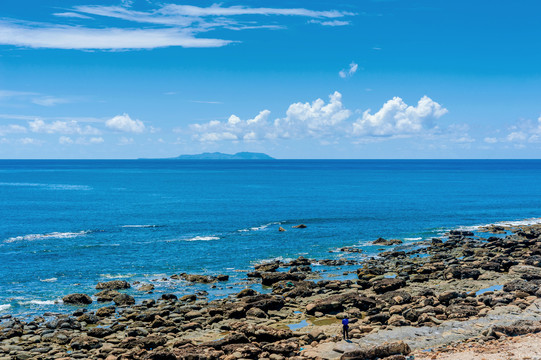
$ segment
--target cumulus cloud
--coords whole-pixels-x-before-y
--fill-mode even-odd
[[[358,69],[358,64],[354,63],[356,62],[351,62],[349,66],[349,69],[343,69],[339,72],[339,76],[342,78],[345,78],[353,76],[357,71]]]
[[[194,132],[194,139],[203,142],[214,142],[228,140],[228,141],[247,140],[256,140],[265,138],[269,129],[268,119],[270,115],[270,110],[263,110],[252,119],[242,120],[234,114],[229,117],[227,121],[222,122],[216,120],[201,124],[194,124],[190,125],[191,132]]]
[[[352,116],[354,112],[343,105],[341,92],[333,92],[326,103],[321,97],[311,102],[299,102],[289,105],[284,117],[270,120],[270,110],[263,110],[254,118],[244,120],[235,115],[231,115],[226,121],[215,120],[200,124],[190,124],[189,129],[193,138],[202,142],[235,141],[256,141],[268,139],[291,139],[316,138],[326,142],[334,142],[347,138],[354,138],[356,142],[395,137],[417,135],[432,136],[439,130],[435,121],[449,111],[427,96],[422,97],[416,106],[409,106],[400,98],[396,97],[386,102],[380,110],[373,114],[368,110],[363,113],[361,117],[353,122]],[[467,129],[454,129],[452,125],[447,132],[453,132],[454,142],[469,143],[475,141],[467,133]],[[179,128],[176,132],[184,132]]]
[[[55,121],[47,123],[41,119],[36,119],[28,123],[30,131],[37,133],[45,133],[52,134],[56,133],[63,134],[94,135],[98,135],[101,133],[98,129],[88,125],[84,126],[79,125],[78,121]]]
[[[372,115],[369,109],[364,112],[361,118],[354,122],[353,127],[353,134],[359,136],[367,135],[387,137],[397,135],[406,135],[419,133],[436,127],[436,120],[448,112],[448,110],[425,95],[419,101],[417,106],[409,106],[399,97],[395,97],[384,104],[382,108]]]
[[[291,104],[286,111],[286,118],[275,120],[275,132],[284,137],[294,136],[295,137],[302,137],[306,135],[317,137],[328,135],[337,131],[337,126],[350,117],[352,112],[343,106],[341,93],[336,91],[330,95],[328,104],[323,100],[319,98],[311,103],[304,103],[300,102]]]
[[[143,122],[139,120],[133,120],[128,114],[124,113],[124,114],[116,116],[106,121],[105,125],[109,128],[117,131],[133,133],[141,133],[145,131],[145,126]]]

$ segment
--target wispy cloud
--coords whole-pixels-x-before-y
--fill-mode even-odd
[[[90,28],[42,23],[16,23],[3,20],[0,24],[0,44],[36,48],[75,49],[99,49],[103,50],[120,49],[148,49],[173,46],[190,47],[222,47],[232,42],[228,40],[205,38],[197,38],[185,30],[171,28],[157,29],[96,28]]]
[[[84,19],[91,19],[93,18],[79,13],[71,12],[63,12],[61,13],[55,13],[52,15],[59,17],[75,18]]]
[[[223,102],[217,101],[212,101],[196,100],[190,100],[188,101],[194,103],[211,104],[223,104]]]
[[[56,17],[65,19],[78,20],[84,24],[78,26],[53,23],[43,23],[3,19],[0,23],[0,44],[34,48],[74,49],[85,50],[106,50],[149,49],[174,46],[187,47],[220,47],[230,44],[234,40],[198,37],[200,33],[219,28],[234,30],[261,29],[282,29],[284,25],[273,23],[269,24],[256,21],[252,17],[257,16],[266,18],[270,16],[307,17],[324,26],[340,26],[349,24],[349,21],[337,19],[355,15],[351,12],[335,10],[318,11],[302,8],[262,8],[243,6],[233,6],[227,7],[217,4],[207,7],[171,4],[164,4],[153,10],[145,11],[135,10],[133,4],[124,2],[122,6],[88,5],[75,6],[68,11],[53,13]],[[124,20],[133,23],[130,27],[90,27],[95,17]],[[153,26],[151,27],[141,27],[140,23]]]
[[[353,76],[357,71],[358,69],[358,64],[354,63],[356,62],[351,62],[348,69],[342,69],[339,73],[339,75],[341,78],[345,78]]]
[[[45,96],[43,97],[33,98],[32,102],[38,105],[50,107],[50,106],[54,106],[60,104],[68,103],[70,101],[69,100],[62,98],[55,97],[51,96]]]
[[[351,22],[350,21],[338,20],[325,21],[319,20],[310,20],[309,23],[315,24],[319,24],[325,26],[329,26],[333,27],[340,26],[346,26],[351,24]]]

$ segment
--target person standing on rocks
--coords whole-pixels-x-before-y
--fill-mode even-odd
[[[347,314],[342,321],[342,325],[343,325],[342,331],[343,339],[345,340],[349,340],[349,332],[348,334],[349,326],[349,320],[347,316]]]

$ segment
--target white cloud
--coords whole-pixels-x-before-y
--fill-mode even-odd
[[[268,119],[270,115],[270,110],[263,110],[258,115],[251,119],[245,120],[241,120],[237,115],[231,115],[227,121],[223,122],[215,120],[202,124],[194,124],[190,125],[190,129],[194,132],[194,138],[199,141],[204,142],[214,142],[226,140],[230,141],[234,141],[242,139],[251,140],[256,140],[265,137],[267,131],[269,126]]]
[[[384,136],[404,135],[420,133],[426,130],[432,129],[436,127],[435,121],[448,112],[448,110],[425,95],[419,101],[417,106],[408,106],[401,98],[396,97],[386,102],[380,110],[373,114],[368,110],[363,113],[362,117],[357,120],[353,125],[353,134],[359,136]]]
[[[311,103],[302,103],[300,102],[291,104],[286,112],[286,117],[275,121],[276,131],[287,137],[291,136],[296,137],[303,137],[306,135],[317,137],[334,133],[338,130],[337,126],[350,117],[352,112],[343,106],[341,93],[336,91],[329,96],[329,102],[325,104],[325,101],[319,98]]]
[[[134,144],[134,142],[135,142],[133,138],[121,137],[119,140],[118,145],[122,145],[121,146]]]
[[[59,140],[58,140],[60,144],[72,144],[73,142],[73,141],[70,137],[64,136],[59,137]]]
[[[485,137],[484,140],[484,142],[489,144],[493,144],[498,142],[498,139],[493,137]]]
[[[101,137],[92,137],[87,141],[91,144],[99,144],[104,142],[104,139]]]
[[[155,29],[102,28],[88,28],[76,26],[71,26],[39,23],[27,24],[22,25],[6,21],[0,21],[0,44],[36,48],[73,49],[99,49],[103,50],[120,49],[149,49],[161,47],[178,46],[190,48],[205,47],[220,47],[231,43],[231,41],[211,38],[196,38],[190,32],[180,29],[169,28]]]
[[[39,145],[43,142],[33,138],[26,137],[24,138],[19,139],[19,142],[24,145]]]
[[[59,17],[63,17],[85,19],[93,19],[90,17],[79,13],[71,12],[64,12],[60,13],[53,13],[53,15]]]
[[[190,47],[220,47],[234,42],[230,40],[197,37],[198,34],[217,28],[234,30],[257,29],[279,29],[285,27],[278,24],[261,24],[251,19],[243,21],[237,17],[247,15],[264,17],[275,16],[293,16],[317,19],[323,26],[343,26],[348,21],[324,19],[336,19],[355,15],[354,13],[336,10],[318,11],[301,8],[255,8],[244,6],[235,6],[225,7],[217,4],[207,7],[171,4],[164,4],[152,10],[144,11],[135,10],[131,3],[123,2],[121,6],[87,5],[75,6],[70,11],[54,13],[57,18],[70,18],[72,22],[78,20],[86,24],[76,26],[59,24],[4,20],[0,22],[0,44],[36,48],[75,49],[97,49],[101,50],[122,49],[148,49],[173,46]],[[123,28],[104,27],[102,20],[98,26],[88,27],[87,24],[95,19],[88,15],[105,19],[119,19],[136,23],[135,26]],[[152,27],[141,28],[139,24],[152,24]]]
[[[309,23],[316,24],[320,24],[320,25],[333,27],[340,26],[346,26],[351,24],[350,21],[338,20],[327,21],[315,20],[310,20]]]
[[[106,121],[106,126],[111,129],[123,132],[137,133],[141,133],[145,131],[145,126],[143,122],[139,120],[132,120],[128,114],[124,113],[123,115],[118,115]]]
[[[510,133],[503,140],[508,142],[533,143],[537,143],[541,141],[541,117],[538,117],[537,122],[529,121],[522,121],[515,125],[510,128]]]
[[[284,117],[270,121],[270,110],[264,110],[252,119],[244,120],[234,114],[224,121],[215,120],[205,123],[191,124],[188,129],[193,139],[203,142],[234,141],[255,141],[279,139],[291,139],[316,138],[326,143],[336,143],[344,139],[353,137],[354,142],[367,142],[379,141],[395,137],[402,137],[414,135],[422,135],[428,138],[445,138],[450,142],[466,144],[476,141],[468,133],[467,126],[452,125],[443,131],[436,126],[436,120],[449,111],[426,96],[422,97],[416,106],[409,106],[401,99],[396,97],[386,102],[380,110],[373,114],[368,110],[364,112],[360,118],[354,121],[352,117],[353,111],[346,108],[342,102],[342,95],[338,92],[333,92],[327,102],[319,98],[312,102],[299,102],[289,105]],[[186,132],[182,129],[176,129],[176,132]]]
[[[68,103],[69,102],[67,99],[59,98],[51,96],[44,96],[46,97],[33,98],[32,102],[38,105],[50,107],[50,106],[54,106],[60,104]]]
[[[158,24],[177,25],[186,25],[192,22],[208,17],[216,17],[225,18],[235,16],[251,15],[272,16],[295,16],[317,18],[339,18],[356,15],[351,12],[334,10],[326,11],[316,11],[303,8],[255,8],[244,6],[236,6],[224,7],[218,4],[215,4],[208,7],[201,7],[188,5],[166,4],[160,8],[149,12],[136,11],[125,7],[93,5],[87,6],[76,6],[73,10],[87,14],[111,17],[132,21]]]
[[[31,131],[37,133],[45,133],[52,134],[56,133],[65,134],[93,135],[98,135],[101,133],[98,129],[88,125],[84,126],[79,125],[77,121],[59,121],[59,120],[48,123],[41,119],[36,119],[28,123]]]
[[[353,76],[357,71],[358,69],[358,64],[354,63],[356,62],[351,62],[349,66],[349,69],[343,69],[339,72],[339,76],[342,78],[345,78]]]
[[[0,136],[3,136],[7,134],[14,133],[26,133],[27,129],[24,127],[19,125],[13,124],[9,124],[11,125],[6,125],[0,126]]]

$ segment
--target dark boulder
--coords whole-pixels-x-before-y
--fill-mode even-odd
[[[110,290],[114,290],[127,289],[131,287],[129,283],[127,281],[121,280],[112,280],[114,281],[102,282],[101,282],[96,285],[96,289],[102,290],[106,289]]]
[[[267,273],[261,273],[262,285],[270,286],[277,282],[282,281],[295,281],[304,280],[306,277],[306,275],[301,273],[293,273],[273,272]]]
[[[63,302],[67,304],[80,305],[87,305],[92,303],[92,300],[89,295],[77,293],[76,294],[72,294],[64,296],[62,300],[63,300]]]
[[[387,278],[385,279],[379,280],[374,282],[372,288],[373,286],[373,289],[376,293],[381,294],[390,291],[396,290],[402,287],[406,286],[406,281],[400,278]]]
[[[135,304],[135,299],[131,296],[127,294],[119,294],[113,298],[114,303],[118,306],[126,306]]]

